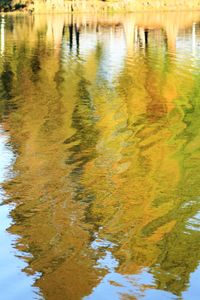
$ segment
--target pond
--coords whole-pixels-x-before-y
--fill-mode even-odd
[[[128,300],[132,299],[159,300],[175,299],[198,300],[200,293],[200,69],[200,12],[182,13],[152,13],[121,15],[18,15],[0,15],[0,242],[0,299],[5,300],[30,300],[34,299],[57,300]]]

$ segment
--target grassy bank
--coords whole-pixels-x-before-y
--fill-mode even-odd
[[[21,0],[23,1],[15,0],[0,0],[0,11],[7,12],[12,11],[37,12],[35,13],[52,12],[104,12],[124,12],[147,11],[175,11],[200,10],[200,0],[147,0],[131,0],[115,1],[110,0],[106,1],[96,0],[74,0],[70,1],[66,0],[40,0],[30,1]]]

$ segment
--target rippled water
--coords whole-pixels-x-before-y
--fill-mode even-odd
[[[29,300],[36,299],[59,300],[102,300],[131,299],[160,300],[170,299],[199,300],[200,294],[200,87],[200,13],[138,14],[124,16],[72,16],[68,15],[36,16],[0,16],[0,203],[0,299],[5,300]]]

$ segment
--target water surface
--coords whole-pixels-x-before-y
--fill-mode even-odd
[[[137,14],[125,16],[45,15],[31,16],[0,16],[0,202],[0,298],[4,300],[30,300],[34,299],[57,300],[127,300],[134,299],[157,300],[173,299],[198,300],[200,293],[200,79],[200,13],[167,13],[163,14]]]

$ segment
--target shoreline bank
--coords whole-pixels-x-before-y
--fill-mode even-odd
[[[195,0],[189,2],[183,0],[181,6],[180,1],[174,0],[175,1],[170,0],[166,1],[162,0],[151,0],[142,2],[138,0],[132,1],[110,1],[92,0],[88,1],[84,0],[74,0],[70,1],[62,0],[49,0],[45,1],[37,0],[33,3],[34,2],[25,2],[24,4],[20,2],[21,8],[19,8],[19,4],[14,0],[10,2],[10,9],[6,8],[0,8],[0,14],[4,13],[9,14],[40,13],[38,14],[49,13],[100,13],[123,13],[146,12],[177,12],[196,11],[200,11],[200,2]]]

